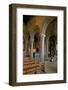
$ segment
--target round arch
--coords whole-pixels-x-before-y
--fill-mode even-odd
[[[37,58],[35,59],[39,58],[39,54],[40,44],[40,29],[38,25],[36,25],[30,34],[32,41],[30,42],[33,42],[33,46],[31,43],[31,48],[32,48],[34,48],[33,49],[33,52],[32,51],[32,49],[31,50],[31,54],[32,53],[33,53],[33,57],[33,58]]]
[[[45,34],[46,35],[45,42],[45,53],[47,58],[52,58],[56,55],[56,51],[57,41],[57,18],[55,18],[48,24]]]

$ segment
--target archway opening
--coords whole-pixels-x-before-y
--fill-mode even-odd
[[[33,57],[35,60],[39,60],[40,58],[39,51],[40,53],[40,30],[38,26],[36,26],[34,31],[35,31],[34,37],[33,50]]]
[[[44,50],[45,54],[45,60],[52,60],[50,61],[57,59],[57,58],[53,58],[56,56],[57,57],[57,48],[56,50],[57,42],[57,18],[56,18],[50,22],[45,33],[46,36],[45,41],[45,52]]]

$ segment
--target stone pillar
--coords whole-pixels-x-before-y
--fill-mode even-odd
[[[46,60],[46,53],[47,55],[46,50],[46,39],[45,37],[44,48],[44,57]]]
[[[34,36],[31,35],[31,39],[30,37],[31,41],[31,57],[33,60],[33,48],[34,40]]]
[[[28,41],[26,39],[25,44],[25,56],[27,56],[27,47],[28,49],[27,45]]]
[[[46,57],[48,60],[48,52],[49,54],[48,47],[48,37],[46,40]]]
[[[44,45],[45,35],[43,34],[41,34],[40,45],[41,46],[40,49],[41,49],[40,54],[41,61],[44,62]]]

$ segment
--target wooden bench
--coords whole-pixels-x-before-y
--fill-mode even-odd
[[[41,71],[41,67],[40,63],[36,62],[32,60],[25,60],[24,63],[23,70],[23,74],[33,74],[37,73]]]

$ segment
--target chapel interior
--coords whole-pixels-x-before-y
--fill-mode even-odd
[[[57,58],[57,17],[55,16],[46,16],[30,15],[23,15],[23,74],[27,75],[28,74],[42,74],[53,73],[57,73],[57,61],[58,63]]]

